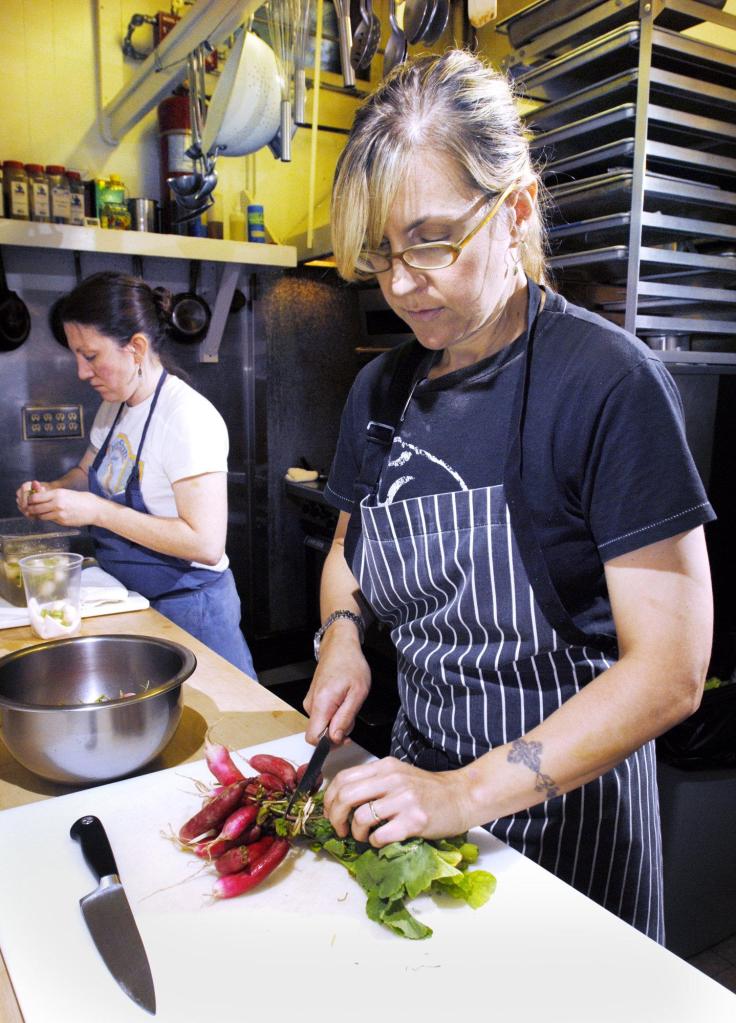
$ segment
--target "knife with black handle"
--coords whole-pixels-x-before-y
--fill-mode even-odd
[[[120,881],[113,852],[101,821],[95,816],[87,815],[78,819],[70,829],[70,836],[80,843],[86,862],[98,880],[98,887],[80,900],[80,907],[91,936],[104,962],[119,985],[131,999],[151,1014],[156,1012],[155,990],[147,955],[126,896]]]
[[[321,772],[324,763],[331,749],[331,743],[328,733],[328,726],[323,730],[305,771],[289,799],[286,810],[287,814],[298,796],[302,794],[311,792]]]

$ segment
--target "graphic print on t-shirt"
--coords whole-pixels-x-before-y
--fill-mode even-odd
[[[460,474],[442,459],[398,436],[394,438],[392,451],[399,451],[389,457],[386,474],[388,486],[384,500],[388,505],[399,499],[404,499],[399,496],[401,489],[414,481],[416,473],[420,478],[432,477],[435,482],[435,488],[426,492],[439,493],[469,489]],[[414,468],[415,474],[403,474],[395,478],[395,473],[405,467]]]
[[[127,434],[121,433],[115,435],[109,444],[98,472],[98,478],[104,493],[108,496],[114,496],[123,493],[134,465],[136,453],[132,448]],[[142,481],[144,465],[142,459],[139,465],[139,477]]]

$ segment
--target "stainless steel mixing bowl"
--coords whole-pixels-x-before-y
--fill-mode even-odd
[[[0,660],[0,733],[13,756],[29,770],[49,780],[76,785],[107,781],[133,773],[151,761],[171,740],[182,714],[182,684],[196,668],[195,654],[179,644],[151,637],[128,635],[78,636],[49,642],[17,651]]]

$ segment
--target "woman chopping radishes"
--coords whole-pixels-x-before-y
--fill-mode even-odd
[[[151,605],[253,678],[255,674],[250,653],[240,629],[240,603],[226,553],[228,436],[225,422],[211,403],[162,364],[162,348],[168,336],[170,295],[164,288],[153,289],[141,279],[108,271],[91,276],[60,301],[57,309],[80,379],[90,384],[103,399],[90,432],[90,444],[78,465],[53,482],[25,481],[16,493],[18,508],[27,516],[71,526],[90,526],[100,565],[128,588],[150,598]]]
[[[656,940],[663,941],[660,836],[654,739],[698,707],[710,654],[712,603],[703,525],[714,517],[686,444],[675,384],[653,352],[631,335],[560,297],[546,282],[538,183],[507,81],[468,53],[421,57],[396,69],[360,109],[336,171],[331,226],[338,270],[349,281],[374,276],[388,305],[413,329],[416,341],[377,358],[361,371],[349,396],[325,496],[341,513],[323,575],[317,671],[305,701],[312,743],[327,725],[333,743],[345,741],[370,687],[370,672],[360,646],[367,612],[386,624],[396,649],[401,707],[393,730],[391,756],[339,773],[326,790],[325,807],[336,830],[379,846],[411,836],[441,837],[480,825]]]

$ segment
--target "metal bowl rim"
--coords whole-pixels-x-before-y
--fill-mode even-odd
[[[34,713],[65,712],[103,712],[108,709],[123,706],[130,706],[166,693],[183,684],[193,673],[197,665],[197,659],[193,652],[181,644],[156,637],[127,634],[103,634],[94,636],[70,637],[65,639],[51,640],[29,647],[25,647],[0,658],[0,670],[7,664],[26,656],[35,650],[60,647],[71,644],[76,645],[102,640],[147,641],[181,654],[184,662],[181,668],[171,680],[143,693],[130,697],[108,699],[101,703],[94,702],[68,705],[28,703],[11,699],[0,694],[0,707]]]

